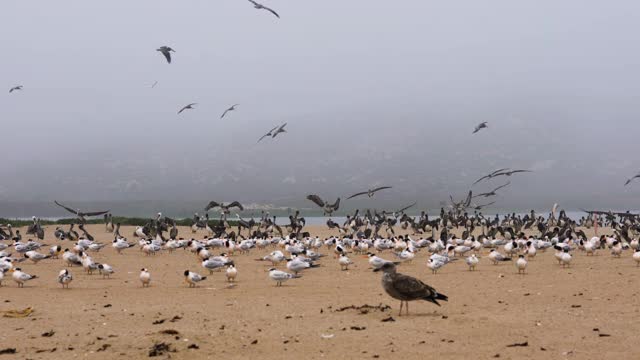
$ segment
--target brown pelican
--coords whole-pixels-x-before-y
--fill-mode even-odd
[[[367,191],[357,193],[347,198],[348,199],[363,195],[367,195],[370,198],[372,198],[376,192],[382,190],[386,189],[390,189],[393,187],[387,186],[384,186],[376,188],[372,189],[368,189]]]
[[[210,201],[206,207],[204,212],[208,212],[210,209],[218,207],[220,208],[222,213],[224,214],[228,214],[230,213],[230,209],[234,207],[239,208],[241,211],[245,209],[243,207],[238,201],[234,201],[230,203],[225,205],[224,203],[218,203],[214,201]]]
[[[9,90],[9,93],[12,93],[13,91],[22,90],[23,86],[22,85],[18,85],[13,87]]]
[[[76,215],[81,221],[81,223],[85,223],[86,221],[85,217],[89,217],[103,215],[110,212],[110,210],[105,211],[89,212],[81,212],[79,209],[75,210],[68,207],[59,203],[56,201],[54,201],[55,204],[63,208],[69,212]]]
[[[472,134],[474,134],[478,132],[479,131],[484,128],[488,128],[487,123],[488,122],[483,122],[479,124],[475,127],[475,128]]]
[[[325,215],[329,214],[327,215],[331,216],[333,212],[338,210],[339,208],[340,202],[340,198],[337,198],[336,202],[333,204],[325,203],[318,195],[312,194],[305,197],[309,200],[313,202],[317,205],[323,209],[324,216]]]
[[[160,52],[164,55],[164,56],[169,64],[171,63],[171,52],[175,52],[171,47],[165,46],[161,46],[161,47],[156,50]]]
[[[220,118],[224,118],[226,114],[230,111],[235,111],[237,106],[240,104],[235,104],[233,105],[224,111]]]
[[[177,114],[181,114],[184,110],[191,109],[193,109],[193,106],[198,104],[196,103],[191,103],[181,108],[177,113]]]

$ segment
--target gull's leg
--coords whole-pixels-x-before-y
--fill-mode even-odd
[[[402,315],[403,301],[401,300],[399,315],[399,316],[403,316]]]

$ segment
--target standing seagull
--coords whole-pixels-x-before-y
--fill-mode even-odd
[[[22,85],[18,85],[13,87],[9,90],[9,93],[13,93],[11,92],[18,90],[22,90],[23,86]]]
[[[182,108],[178,111],[178,114],[180,114],[185,110],[189,109],[193,109],[193,106],[198,104],[196,103],[191,103],[187,105]]]
[[[287,131],[283,129],[287,124],[288,123],[284,123],[284,124],[276,128],[275,132],[272,134],[272,138],[274,138],[280,133],[284,133]]]
[[[484,128],[488,128],[487,123],[489,122],[483,122],[479,124],[475,127],[475,128],[472,134],[474,134],[478,132],[479,131]]]
[[[220,118],[222,119],[229,111],[234,111],[236,107],[237,106],[240,104],[235,104],[233,105],[224,111]]]
[[[255,9],[261,9],[266,10],[270,12],[276,16],[276,17],[280,18],[280,16],[273,10],[257,2],[252,0],[247,0],[253,4]]]
[[[396,268],[395,264],[389,262],[385,264],[380,268],[373,271],[378,271],[382,270],[384,273],[382,277],[382,285],[387,294],[396,299],[401,301],[399,316],[401,315],[403,303],[405,303],[406,314],[408,315],[408,302],[415,300],[425,300],[433,303],[439,306],[438,300],[448,301],[448,297],[443,294],[439,294],[434,288],[413,277],[395,272]]]
[[[165,57],[168,63],[171,64],[171,52],[175,52],[171,47],[165,46],[161,46],[161,47],[156,50],[160,52],[165,56]]]
[[[624,186],[626,186],[631,183],[634,179],[639,178],[640,178],[640,173],[637,174],[630,178],[625,182]]]
[[[368,189],[367,191],[357,193],[347,198],[348,199],[349,199],[362,195],[366,195],[370,198],[372,198],[376,192],[382,190],[386,189],[390,189],[393,187],[387,186],[383,186],[381,187],[376,188],[372,189]]]

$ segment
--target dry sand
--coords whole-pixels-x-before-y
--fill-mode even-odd
[[[279,289],[266,277],[269,264],[253,260],[271,251],[252,250],[251,254],[233,256],[239,272],[237,286],[228,288],[223,272],[213,274],[197,288],[188,288],[181,277],[185,268],[206,274],[193,254],[182,250],[150,257],[143,256],[135,247],[118,256],[110,246],[92,255],[96,261],[111,264],[117,272],[110,280],[86,274],[78,267],[70,269],[75,278],[69,290],[62,290],[55,280],[59,270],[65,268],[61,260],[46,260],[36,265],[26,262],[20,264],[24,271],[40,276],[21,289],[7,276],[0,291],[0,310],[34,307],[34,313],[28,318],[0,318],[0,349],[17,348],[16,355],[0,355],[0,359],[34,359],[73,358],[110,359],[123,354],[129,359],[148,358],[151,347],[158,342],[168,344],[170,349],[159,358],[226,359],[256,357],[271,359],[302,357],[306,359],[336,358],[473,359],[499,358],[504,359],[640,359],[637,341],[640,332],[639,271],[626,251],[621,259],[613,259],[605,249],[592,258],[576,252],[572,268],[563,269],[556,263],[551,250],[540,254],[530,263],[526,276],[518,275],[512,262],[494,266],[483,257],[477,272],[468,272],[464,260],[448,265],[435,276],[425,267],[427,251],[420,252],[412,263],[400,265],[399,271],[419,278],[449,296],[449,302],[438,307],[426,302],[411,302],[409,316],[397,316],[399,303],[382,292],[380,274],[371,272],[364,256],[350,255],[357,265],[348,271],[341,271],[335,259],[324,257],[320,268],[307,270],[302,278],[291,280]],[[142,266],[151,270],[153,280],[151,288],[142,288],[137,277]],[[110,242],[112,235],[105,232],[102,224],[87,227],[99,242]],[[337,310],[346,306],[391,305],[387,311]],[[312,234],[328,234],[326,227],[310,227]],[[121,233],[130,235],[134,229],[127,226]],[[190,231],[183,227],[181,236],[191,236]],[[386,251],[381,257],[391,259],[393,255]],[[48,237],[47,245],[59,242]],[[50,331],[55,333],[47,338],[43,334]],[[46,235],[52,235],[53,229],[49,227]]]

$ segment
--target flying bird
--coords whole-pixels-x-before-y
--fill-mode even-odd
[[[276,17],[280,18],[280,17],[274,10],[252,0],[247,0],[253,4],[255,9],[261,9],[266,10],[270,12],[276,16]]]
[[[285,123],[278,127],[277,126],[275,131],[272,135],[272,138],[274,138],[280,133],[284,133],[287,131],[283,128],[288,124],[286,123]]]
[[[152,88],[154,88],[158,83],[158,81],[155,81],[154,83],[149,86]]]
[[[490,179],[496,176],[500,173],[506,170],[510,170],[507,168],[503,168],[494,171],[491,173],[480,178],[473,183],[472,186],[476,184],[485,179]]]
[[[640,178],[640,173],[639,173],[634,176],[630,178],[625,182],[624,186],[626,186],[631,183],[634,179],[639,178]]]
[[[234,111],[236,107],[237,106],[240,104],[235,104],[233,105],[224,111],[220,118],[222,119],[229,111]]]
[[[397,214],[402,213],[410,208],[414,207],[417,203],[418,202],[413,202],[415,203],[410,204],[399,209],[393,212],[393,213]]]
[[[335,210],[336,212],[339,208],[340,202],[340,198],[337,198],[336,202],[333,204],[325,203],[318,195],[312,194],[305,197],[309,200],[313,202],[317,205],[323,209],[323,212],[326,216],[326,214],[331,215]]]
[[[280,127],[279,126],[276,126],[267,133],[260,138],[257,142],[259,142],[265,138],[265,137],[269,137],[273,136],[273,132],[277,129]]]
[[[76,210],[70,208],[56,201],[54,201],[55,204],[63,208],[69,212],[76,215],[83,223],[86,222],[85,216],[86,217],[90,217],[103,215],[110,212],[110,210],[105,211],[89,212],[83,212],[78,209]]]
[[[363,195],[367,195],[370,198],[372,198],[376,192],[386,189],[390,189],[393,187],[387,186],[383,186],[381,187],[376,188],[372,189],[368,189],[367,191],[357,193],[347,198],[348,199]]]
[[[434,288],[413,277],[396,272],[396,264],[387,262],[379,268],[373,271],[383,271],[382,282],[382,286],[387,293],[391,297],[401,301],[400,311],[401,316],[403,303],[406,305],[405,309],[408,316],[408,302],[416,300],[424,300],[440,306],[438,300],[449,301],[446,295],[438,293]]]
[[[518,173],[533,172],[530,170],[507,170],[509,171],[505,171],[498,174],[496,174],[496,176],[500,176],[502,175],[506,176],[510,176],[516,173]]]
[[[488,128],[487,123],[489,122],[483,122],[479,124],[475,127],[475,128],[472,134],[474,134],[478,132],[479,131],[484,128]]]
[[[241,211],[245,209],[244,208],[238,201],[234,201],[230,203],[225,205],[224,203],[218,203],[214,201],[210,201],[205,208],[204,212],[208,212],[208,211],[213,208],[220,207],[221,211],[224,213],[229,214],[231,208],[235,207],[240,209]]]
[[[483,209],[483,208],[494,204],[496,202],[494,201],[486,204],[473,204],[472,203],[471,208],[475,210],[479,210]]]
[[[175,52],[171,47],[165,46],[161,46],[161,47],[156,50],[160,52],[164,55],[164,56],[169,64],[171,63],[171,52]]]
[[[474,198],[477,197],[485,197],[495,196],[497,195],[496,192],[497,191],[511,184],[508,181],[507,183],[500,186],[496,188],[491,191],[473,196]]]
[[[178,114],[180,114],[185,110],[189,109],[193,109],[193,106],[198,104],[196,103],[191,103],[187,105],[182,108],[178,111]]]
[[[13,87],[9,90],[9,93],[12,93],[13,91],[22,90],[23,88],[23,86],[22,85],[18,85]]]

